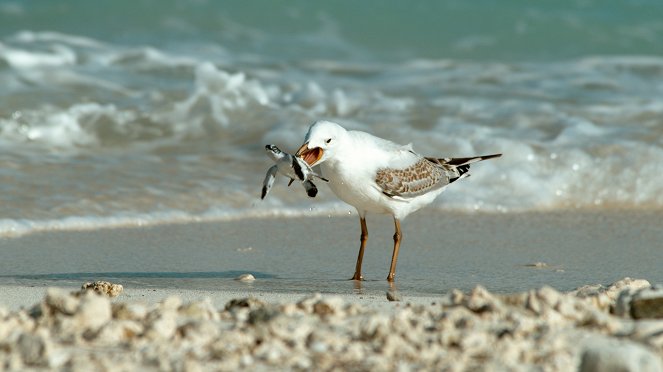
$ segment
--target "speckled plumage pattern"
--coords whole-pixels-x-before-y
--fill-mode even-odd
[[[447,169],[426,159],[421,159],[420,161],[409,167],[402,169],[383,168],[378,171],[375,178],[375,182],[385,195],[389,196],[412,197],[426,193],[432,189],[441,187],[450,183],[450,179],[457,174],[452,172],[452,169]]]

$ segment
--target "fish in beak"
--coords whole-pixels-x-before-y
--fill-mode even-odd
[[[295,156],[299,157],[305,161],[309,166],[313,166],[319,162],[323,155],[323,151],[321,148],[317,147],[310,149],[308,147],[308,143],[304,143],[298,150],[295,155]]]

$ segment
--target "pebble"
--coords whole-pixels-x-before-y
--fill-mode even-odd
[[[43,306],[41,307],[45,308],[45,312],[53,311],[68,315],[74,314],[79,306],[80,300],[77,296],[72,296],[69,292],[56,288],[49,288],[47,291]]]
[[[75,314],[75,317],[79,326],[86,331],[96,331],[112,319],[112,311],[110,301],[105,297],[100,296],[94,293],[88,292],[83,297]]]
[[[323,316],[332,315],[342,315],[345,305],[344,301],[339,297],[326,297],[322,298],[313,304],[313,313]]]
[[[397,301],[401,301],[401,297],[399,293],[396,291],[394,290],[390,290],[386,292],[386,297],[388,301],[397,302]]]
[[[632,317],[636,319],[655,318],[663,318],[663,289],[657,288],[647,288],[636,292],[632,295],[630,303],[630,313]]]
[[[116,284],[105,281],[97,281],[93,282],[88,282],[82,285],[82,291],[93,291],[101,295],[105,295],[111,297],[117,297],[123,290],[123,286],[119,284]]]
[[[107,294],[99,295],[95,291],[69,292],[49,288],[42,302],[28,311],[0,310],[0,369],[141,370],[310,370],[564,370],[597,371],[660,371],[663,354],[663,320],[653,317],[638,319],[627,314],[645,314],[644,301],[659,301],[661,291],[644,282],[627,278],[607,286],[586,286],[567,294],[548,287],[507,295],[495,294],[479,286],[468,292],[453,290],[430,305],[377,306],[348,301],[339,297],[314,294],[296,302],[272,304],[251,297],[234,299],[221,308],[216,308],[209,299],[187,303],[174,296],[152,305],[127,302],[111,302]],[[632,307],[625,316],[614,313],[620,299]]]
[[[47,362],[48,347],[45,339],[42,335],[28,332],[24,332],[19,336],[17,344],[20,355],[23,363],[29,366],[44,366]]]
[[[527,267],[542,268],[547,268],[549,265],[547,263],[543,262],[533,262],[535,263],[526,264],[525,266]]]
[[[112,306],[113,317],[119,320],[141,320],[145,318],[148,313],[148,310],[146,305],[139,303],[113,303]]]
[[[663,320],[641,320],[634,323],[629,336],[633,339],[648,344],[653,345],[659,348],[663,348]]]
[[[256,280],[256,279],[253,274],[248,273],[244,273],[246,274],[242,274],[235,278],[235,280],[243,282],[252,282]]]
[[[146,332],[146,336],[151,340],[168,340],[173,337],[177,329],[177,320],[176,313],[167,310],[161,314],[157,312],[152,314],[152,318],[148,325],[148,329]]]
[[[661,362],[661,354],[658,355],[644,346],[631,341],[625,341],[614,339],[608,339],[603,336],[595,336],[585,341],[587,345],[583,351],[579,368],[579,372],[661,372],[663,369]]]
[[[240,308],[244,308],[253,309],[263,307],[267,304],[260,300],[253,297],[249,297],[247,298],[233,299],[228,302],[225,306],[225,310],[229,311]]]

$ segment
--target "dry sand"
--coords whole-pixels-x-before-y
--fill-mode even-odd
[[[349,370],[500,370],[661,371],[663,348],[663,290],[651,287],[647,281],[625,279],[607,287],[593,285],[565,295],[549,287],[511,295],[496,295],[479,286],[468,293],[453,291],[430,304],[418,304],[382,301],[380,306],[366,306],[346,297],[312,295],[296,300],[267,301],[251,297],[231,299],[221,306],[213,304],[221,298],[192,301],[171,295],[155,304],[153,294],[137,291],[142,301],[111,300],[92,291],[75,293],[51,287],[40,302],[29,309],[10,311],[0,308],[0,369],[133,370]]]

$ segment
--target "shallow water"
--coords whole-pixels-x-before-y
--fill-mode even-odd
[[[413,143],[415,150],[429,156],[459,156],[503,152],[503,158],[473,166],[473,176],[449,190],[431,207],[438,210],[504,212],[577,209],[601,207],[656,208],[663,207],[663,59],[659,43],[663,35],[663,3],[656,1],[561,1],[551,4],[423,1],[415,5],[393,2],[374,10],[372,4],[291,2],[286,6],[263,3],[266,13],[241,2],[143,1],[118,1],[101,6],[84,1],[6,1],[0,4],[0,191],[0,235],[17,235],[36,231],[268,216],[345,215],[353,209],[337,200],[324,185],[317,199],[309,200],[301,188],[286,188],[282,179],[263,203],[258,198],[264,172],[271,164],[262,147],[271,142],[290,152],[299,147],[308,126],[317,119],[328,119],[402,143]]]

